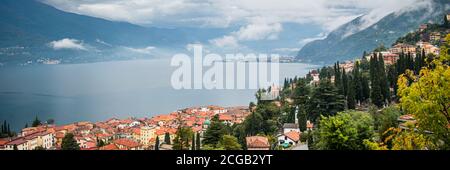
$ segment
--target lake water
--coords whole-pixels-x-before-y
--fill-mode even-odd
[[[7,120],[15,130],[24,127],[25,123],[30,124],[36,115],[42,120],[54,119],[58,125],[79,121],[99,121],[114,117],[118,118],[137,117],[150,117],[155,115],[167,113],[180,109],[193,106],[217,105],[224,106],[247,106],[249,102],[254,101],[255,90],[176,90],[171,87],[170,78],[176,67],[170,67],[170,59],[156,59],[152,60],[141,60],[121,61],[81,64],[49,65],[43,65],[20,67],[0,67],[0,121]],[[299,76],[303,76],[315,66],[298,63],[281,63],[280,68],[280,78]]]

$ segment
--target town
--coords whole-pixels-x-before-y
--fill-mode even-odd
[[[259,89],[256,94],[257,103],[250,102],[249,106],[229,107],[211,106],[187,108],[170,113],[147,118],[110,119],[102,122],[79,122],[58,126],[48,122],[42,123],[37,117],[31,127],[24,128],[15,136],[5,121],[2,125],[1,136],[8,136],[0,139],[0,150],[169,150],[292,150],[320,149],[329,150],[371,150],[408,149],[413,150],[450,149],[450,126],[448,92],[449,84],[450,14],[446,14],[444,24],[421,24],[416,31],[398,39],[390,48],[381,45],[369,53],[364,52],[362,56],[350,61],[338,62],[334,65],[312,70],[305,77],[286,79],[283,86],[273,85],[265,89]]]

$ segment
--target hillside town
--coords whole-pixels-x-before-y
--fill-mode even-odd
[[[247,107],[233,107],[225,108],[217,106],[209,106],[205,107],[198,107],[188,108],[167,114],[158,115],[151,118],[136,118],[120,119],[112,118],[105,121],[97,122],[78,122],[60,126],[52,124],[43,124],[36,127],[23,128],[17,137],[4,138],[0,139],[0,150],[34,150],[38,148],[49,150],[57,150],[61,149],[61,145],[64,137],[69,133],[73,134],[76,141],[82,150],[149,150],[153,149],[157,139],[162,146],[161,150],[166,149],[171,151],[171,145],[163,144],[167,134],[173,141],[180,122],[185,126],[191,128],[194,133],[203,134],[210,125],[210,119],[218,114],[220,121],[227,125],[231,126],[234,124],[242,123],[245,118],[250,113]],[[102,143],[103,146],[98,145]]]

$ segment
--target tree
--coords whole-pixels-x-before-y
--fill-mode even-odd
[[[204,135],[203,144],[204,145],[210,145],[214,146],[217,145],[217,144],[223,135],[227,133],[226,132],[225,125],[219,121],[218,115],[215,115],[211,121],[211,123]]]
[[[363,141],[372,139],[374,134],[373,131],[373,120],[369,113],[356,111],[348,111],[344,112],[340,112],[336,115],[327,117],[323,116],[322,115],[318,131],[318,142],[315,146],[319,149],[332,150],[362,150],[367,149]]]
[[[173,147],[174,150],[189,150],[191,138],[193,133],[191,128],[180,125],[176,133],[176,136],[174,140]]]
[[[195,141],[196,145],[196,150],[201,150],[201,144],[200,133],[197,132],[196,139],[196,143]]]
[[[306,130],[307,115],[304,107],[302,108],[299,107],[298,120],[300,132],[301,130],[302,132]]]
[[[195,143],[196,145],[195,138],[196,140],[195,133],[192,133],[192,139],[191,146],[191,150],[196,150],[196,146]]]
[[[231,135],[223,135],[221,139],[218,144],[219,149],[220,148],[224,148],[226,150],[242,150],[242,147],[238,142],[237,138]]]
[[[76,140],[74,139],[74,135],[71,133],[67,133],[62,140],[61,149],[64,150],[80,150],[80,147]]]
[[[13,145],[13,150],[18,150],[18,148],[16,144]]]
[[[400,100],[402,109],[406,112],[414,114],[417,121],[418,127],[421,132],[430,131],[434,133],[431,136],[435,144],[442,149],[450,149],[450,124],[450,69],[449,65],[450,61],[449,49],[450,45],[450,33],[446,38],[447,43],[442,46],[440,56],[431,62],[432,68],[425,67],[421,69],[420,73],[417,77],[410,71],[400,76],[398,82],[399,88],[398,93],[401,98]]]
[[[378,63],[378,58],[376,54],[375,55],[375,56],[371,58],[370,63],[370,69],[371,89],[370,94],[371,102],[377,106],[380,107],[382,107],[384,102],[382,90],[380,84],[382,84],[380,77],[380,68],[379,70],[380,65]]]
[[[347,81],[348,81],[348,83],[347,88],[348,86],[347,93],[347,108],[350,109],[355,109],[356,104],[355,100],[356,96],[355,96],[356,91],[355,93],[356,88],[355,90],[355,85],[353,85],[357,82],[354,82],[354,81],[350,75]]]
[[[170,145],[171,143],[170,135],[167,131],[165,134],[164,141],[164,143]]]
[[[398,117],[402,114],[400,110],[395,106],[391,106],[382,110],[382,112],[378,114],[374,114],[375,123],[375,127],[378,132],[380,136],[380,140],[382,141],[386,141],[386,140],[391,134],[388,130],[392,128],[398,127],[399,123],[398,122]],[[384,144],[386,144],[388,148],[392,148],[392,142],[388,142]]]
[[[26,123],[24,127],[24,128],[28,128],[28,123]]]
[[[96,140],[97,142],[97,147],[99,148],[105,146],[105,142],[104,141],[97,138]]]
[[[300,79],[296,85],[292,98],[294,100],[294,104],[297,105],[306,105],[307,102],[309,97],[310,92],[310,88],[307,85],[307,83],[305,79]]]
[[[159,150],[160,140],[159,141],[159,136],[156,137],[156,138],[154,150]]]
[[[310,115],[307,116],[314,120],[315,120],[321,116],[319,115],[335,115],[336,113],[345,109],[345,99],[343,95],[338,94],[338,89],[337,91],[336,87],[331,84],[330,80],[326,79],[320,80],[319,87],[315,89],[312,95],[309,105],[309,109]]]
[[[42,124],[40,120],[39,120],[37,116],[36,115],[35,119],[32,124],[32,127],[36,127]]]

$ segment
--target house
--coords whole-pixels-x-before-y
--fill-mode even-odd
[[[247,150],[270,150],[270,144],[267,137],[259,136],[249,136],[251,137],[246,137],[246,142]]]
[[[411,53],[413,56],[416,52],[416,46],[402,43],[397,43],[399,44],[394,45],[390,50],[391,53],[398,54],[402,53],[402,52],[406,54],[407,53]]]
[[[114,140],[113,143],[121,150],[142,150],[142,145],[139,143],[130,139],[125,138],[121,138],[121,139]]]
[[[313,80],[312,80],[311,84],[316,83],[318,83],[320,80],[320,76],[319,78],[320,75],[318,71],[316,70],[312,70],[310,73],[311,76]]]
[[[227,125],[232,125],[233,117],[231,115],[225,114],[220,114],[219,117],[219,121],[221,121],[223,123]]]
[[[55,142],[53,134],[45,131],[41,131],[43,132],[37,132],[23,136],[15,138],[8,142],[4,144],[5,150],[13,150],[15,145],[16,146],[18,150],[33,150],[38,147],[42,147],[46,149],[50,149],[54,147],[55,143]]]
[[[347,73],[352,71],[354,66],[354,62],[352,61],[346,61],[346,62],[339,64],[340,68],[343,68],[345,71]]]
[[[283,126],[283,134],[293,131],[301,133],[300,132],[299,125],[295,123],[285,123]]]
[[[312,130],[314,126],[315,125],[308,120],[306,124],[307,130]]]
[[[399,55],[397,54],[391,53],[387,53],[383,55],[382,54],[385,65],[391,65],[395,64],[398,59],[399,59]]]
[[[287,147],[288,146],[294,145],[298,143],[300,140],[300,133],[296,131],[292,131],[288,132],[278,136],[278,139],[279,145]]]
[[[431,34],[430,32],[429,38],[431,42],[439,42],[441,40],[441,36],[440,32],[432,32]]]
[[[420,25],[418,30],[420,31],[418,32],[423,32],[424,31],[428,28],[428,24],[422,24]]]
[[[140,140],[139,138],[140,143],[146,146],[150,145],[150,143],[149,142],[151,138],[156,138],[156,134],[155,133],[156,129],[154,127],[144,126],[142,128],[141,126],[140,133]]]

